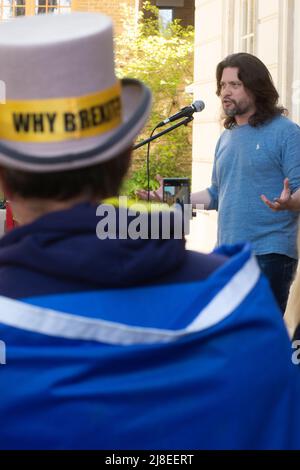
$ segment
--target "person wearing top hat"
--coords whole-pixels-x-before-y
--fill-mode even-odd
[[[130,162],[132,143],[146,122],[150,110],[151,94],[145,85],[134,79],[117,80],[114,71],[112,23],[109,18],[100,14],[76,13],[68,15],[44,15],[19,19],[0,25],[0,79],[6,83],[7,99],[0,112],[0,180],[19,225],[0,240],[0,334],[2,357],[0,368],[0,448],[5,449],[288,449],[300,447],[299,408],[300,376],[292,361],[290,343],[279,310],[248,246],[225,247],[209,255],[186,251],[182,237],[169,236],[135,237],[125,224],[133,220],[129,209],[114,206],[106,199],[117,195]],[[104,233],[110,222],[108,212],[116,222]]]

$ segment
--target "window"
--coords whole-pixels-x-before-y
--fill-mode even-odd
[[[63,13],[71,11],[71,0],[0,0],[0,20],[7,20],[14,17],[28,15],[44,13]]]
[[[27,0],[1,0],[0,7],[0,18],[3,19],[7,19],[14,16],[20,16],[25,15],[25,1]]]
[[[24,16],[25,14],[25,0],[15,0],[12,6],[14,10],[14,16]]]
[[[36,0],[35,3],[35,14],[54,13],[56,10],[57,12],[57,0]]]
[[[256,18],[256,0],[241,0],[241,21],[240,23],[241,27],[240,31],[241,31],[240,37],[241,41],[240,47],[243,52],[254,53],[255,51],[255,40]]]
[[[160,27],[162,31],[166,30],[168,26],[173,20],[173,9],[161,8],[159,10],[159,17]]]
[[[71,0],[35,0],[35,14],[54,13],[62,13],[69,12],[70,10],[71,4]]]
[[[35,0],[35,14],[48,13],[65,13],[71,11],[71,0]]]

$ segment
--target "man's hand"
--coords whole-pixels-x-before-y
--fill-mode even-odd
[[[153,201],[163,201],[163,177],[159,176],[161,175],[156,175],[156,177],[155,177],[160,184],[159,188],[156,190],[150,191],[149,195],[149,199]],[[137,196],[144,200],[148,200],[148,191],[146,190],[137,190],[136,192]]]
[[[268,207],[274,211],[293,210],[294,210],[291,192],[289,185],[289,181],[287,177],[284,180],[284,184],[283,189],[279,198],[275,198],[273,202],[272,202],[264,195],[260,195],[261,199]]]

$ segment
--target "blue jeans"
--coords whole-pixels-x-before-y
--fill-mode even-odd
[[[268,279],[274,295],[283,314],[285,310],[289,293],[290,286],[296,272],[298,260],[281,254],[271,253],[272,254],[258,255],[256,257],[261,270]]]

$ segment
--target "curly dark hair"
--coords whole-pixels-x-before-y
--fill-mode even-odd
[[[217,87],[216,95],[220,97],[221,91],[221,81],[224,68],[238,68],[238,77],[241,81],[246,89],[254,96],[256,111],[249,119],[249,124],[254,127],[260,126],[274,117],[280,115],[287,114],[287,109],[278,105],[279,95],[275,87],[270,73],[262,61],[253,55],[248,53],[236,53],[228,56],[217,65],[216,73]],[[232,129],[236,124],[235,118],[231,116],[223,116],[225,129]]]

